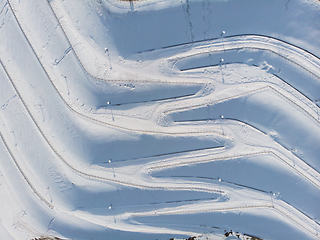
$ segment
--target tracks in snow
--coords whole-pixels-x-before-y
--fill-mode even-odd
[[[235,36],[228,38],[224,38],[223,46],[218,44],[209,46],[205,46],[206,50],[186,56],[181,55],[170,59],[168,62],[171,63],[200,54],[231,50],[243,49],[247,48],[261,50],[267,50],[295,64],[319,79],[320,74],[319,63],[319,59],[315,56],[308,52],[279,40],[270,37],[253,35],[247,36]],[[78,174],[87,178],[105,181],[137,188],[176,190],[199,191],[222,193],[221,191],[205,187],[192,187],[188,186],[182,187],[177,186],[173,187],[142,183],[133,183],[97,175],[91,173],[77,168],[69,163],[58,151],[49,140],[39,124],[33,116],[19,89],[11,77],[2,61],[0,60],[1,64],[25,109],[40,133],[49,146],[62,161],[71,169]],[[113,124],[93,117],[80,109],[74,109],[58,89],[52,80],[50,72],[45,66],[26,33],[21,25],[10,0],[8,1],[10,8],[19,27],[29,45],[48,79],[67,108],[77,115],[89,121],[125,131],[143,134],[170,135],[193,134],[212,134],[221,135],[221,133],[214,131],[186,131],[182,133],[178,131],[171,131],[166,130],[160,131],[152,131],[148,130],[131,128],[124,126]],[[157,215],[164,214],[187,214],[199,212],[216,211],[229,211],[252,208],[270,208],[275,209],[282,215],[288,218],[316,237],[316,232],[313,227],[303,221],[297,220],[295,215],[288,210],[288,207],[275,207],[268,203],[260,205],[235,206],[216,208],[206,208],[203,210],[192,210],[183,212],[173,211],[167,211],[161,212],[157,211]],[[319,125],[319,119],[314,115],[288,97],[271,86],[268,85],[250,92],[245,92],[239,95],[246,95],[252,92],[256,92],[266,88],[270,89],[294,106]],[[272,151],[261,151],[263,152],[252,153],[247,155],[258,154],[272,154],[314,185],[319,189],[319,180],[310,178],[308,174],[302,169],[293,168],[292,164]],[[53,207],[49,202],[42,197],[32,185],[20,167],[17,161],[8,147],[5,140],[1,134],[0,136],[18,169],[34,192],[49,208]],[[59,23],[71,47],[60,60],[71,51],[75,54],[81,67],[86,70],[84,66],[73,47],[59,20],[55,14],[50,2],[47,1],[56,19]],[[173,164],[161,165],[149,168],[152,170],[159,168],[170,168],[174,166]],[[195,51],[199,51],[201,44],[208,43],[203,41],[191,43],[200,45],[195,47]],[[173,108],[164,113],[180,111],[183,109]],[[133,214],[133,216],[147,216],[149,213],[140,213],[138,214]],[[197,159],[192,161],[181,164],[190,164],[197,163]],[[190,106],[189,108],[196,108],[204,105],[203,104]],[[191,84],[187,81],[179,83],[186,84]],[[86,71],[90,76],[94,77],[94,75]],[[219,159],[226,159],[231,157],[222,157]],[[182,45],[177,45],[169,47],[178,47]],[[97,80],[110,81],[105,79],[99,79]],[[226,99],[220,99],[219,101],[226,101]],[[207,161],[214,161],[214,158]],[[109,80],[113,82],[119,80]],[[233,95],[231,98],[238,97]],[[240,38],[235,40],[232,38]],[[145,82],[153,82],[152,80]],[[307,222],[312,220],[309,218]],[[173,81],[172,83],[178,83]]]

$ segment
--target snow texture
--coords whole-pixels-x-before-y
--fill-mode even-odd
[[[180,0],[152,0],[130,1],[106,0],[41,0],[37,1],[0,0],[0,239],[116,239],[126,240],[215,239],[320,239],[320,2],[315,0]]]

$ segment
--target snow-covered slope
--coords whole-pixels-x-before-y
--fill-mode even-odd
[[[30,239],[44,237],[67,239],[168,239],[172,238],[223,239],[245,238],[258,239],[320,239],[320,49],[320,1],[294,0],[239,1],[235,0],[146,0],[133,2],[112,0],[44,0],[38,1],[0,0],[0,223],[0,239]]]

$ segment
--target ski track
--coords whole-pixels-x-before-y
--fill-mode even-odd
[[[125,214],[120,214],[116,216],[124,221],[141,217],[152,217],[164,215],[194,214],[196,213],[244,211],[248,209],[266,209],[271,212],[275,211],[287,219],[294,225],[315,239],[320,239],[318,233],[319,223],[301,208],[293,206],[287,200],[270,197],[270,192],[224,179],[212,178],[215,183],[208,183],[201,178],[193,179],[188,176],[180,177],[178,182],[166,177],[152,177],[152,173],[157,171],[207,162],[220,161],[252,156],[272,155],[287,167],[290,172],[297,174],[320,191],[320,172],[305,159],[292,151],[282,143],[269,143],[264,147],[252,144],[252,140],[242,141],[232,129],[237,128],[242,125],[247,126],[248,131],[268,137],[266,132],[250,123],[238,119],[226,118],[221,122],[221,131],[219,121],[195,120],[196,126],[191,121],[170,123],[170,126],[157,126],[157,130],[150,130],[150,125],[135,123],[132,127],[127,125],[126,119],[131,120],[130,116],[119,122],[106,120],[103,116],[94,114],[84,107],[80,107],[69,97],[62,92],[54,79],[57,74],[51,69],[33,38],[31,33],[20,19],[20,10],[15,1],[9,0],[3,5],[0,15],[8,5],[19,28],[35,57],[41,69],[60,100],[62,105],[76,117],[102,128],[109,128],[123,131],[130,134],[142,134],[160,136],[196,136],[207,135],[223,138],[234,143],[228,145],[209,148],[185,150],[133,159],[126,159],[121,162],[137,160],[146,162],[133,167],[133,174],[126,175],[126,166],[119,162],[113,162],[103,166],[87,166],[77,165],[75,159],[71,160],[68,155],[64,156],[64,151],[51,140],[50,133],[43,123],[45,118],[42,111],[43,122],[40,122],[33,109],[34,104],[26,95],[19,82],[8,68],[9,62],[0,56],[0,64],[16,94],[2,105],[0,113],[7,110],[8,105],[13,101],[19,101],[21,105],[26,111],[30,122],[35,126],[48,150],[54,152],[56,159],[82,178],[99,183],[110,183],[137,189],[182,191],[214,193],[223,196],[227,195],[231,198],[215,204],[214,199],[204,197],[174,201],[163,201],[168,207],[157,208],[158,202],[152,210],[143,210],[135,211],[134,206]],[[223,43],[218,42],[222,39],[208,39],[201,41],[194,41],[193,27],[190,17],[190,7],[188,0],[184,4],[181,0],[182,7],[190,28],[191,43],[182,43],[142,52],[137,54],[149,54],[166,52],[174,48],[177,52],[181,48],[192,43],[193,47],[191,51],[165,59],[165,64],[161,68],[169,75],[175,76],[204,68],[219,67],[219,64],[177,69],[176,64],[180,61],[203,55],[228,51],[250,49],[260,51],[268,51],[301,69],[316,78],[320,81],[320,59],[311,53],[287,42],[267,36],[257,35],[242,35],[223,37]],[[313,107],[319,108],[315,100],[295,87],[287,80],[274,74],[272,75],[290,87],[289,91],[269,82],[257,83],[243,83],[244,89],[240,89],[237,85],[226,86],[239,92],[228,97],[209,95],[202,98],[192,94],[147,101],[130,102],[122,104],[109,104],[104,107],[113,106],[115,110],[120,106],[130,104],[155,104],[154,116],[159,116],[164,119],[171,114],[223,102],[263,91],[270,90],[289,104],[320,128],[319,111],[315,111]],[[61,56],[54,60],[53,64],[56,68],[69,54],[74,54],[81,69],[96,81],[107,82],[118,82],[123,80],[113,79],[103,79],[86,69],[86,65],[78,54],[57,14],[56,1],[46,1],[55,20],[59,25],[69,46]],[[49,202],[43,195],[43,190],[37,190],[34,183],[28,178],[29,171],[18,163],[23,159],[17,159],[13,149],[10,145],[6,128],[1,127],[0,137],[14,164],[37,198],[50,209],[62,212],[64,208]],[[126,224],[117,226],[105,223],[102,217],[87,213],[72,212],[72,216],[81,219],[86,216],[85,221],[99,225],[105,225],[112,229],[126,231]],[[203,80],[195,78],[182,80],[130,80],[130,82],[151,83],[206,84]],[[157,233],[156,229],[135,226],[135,231]],[[188,228],[180,232],[172,229],[172,233],[188,233]],[[173,203],[179,203],[183,208],[169,206]],[[291,90],[304,100],[303,101],[293,95]],[[54,225],[54,216],[48,228]],[[294,164],[290,158],[291,153],[294,157]],[[117,118],[122,118],[118,113]],[[188,129],[188,124],[193,127]],[[252,199],[251,193],[255,194]],[[195,205],[187,204],[191,202]],[[66,215],[71,213],[66,211]]]

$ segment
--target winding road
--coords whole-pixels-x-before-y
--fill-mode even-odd
[[[300,195],[295,192],[305,188],[304,197],[316,202],[320,199],[319,135],[320,129],[319,95],[320,89],[320,58],[310,52],[288,42],[268,36],[244,34],[183,43],[140,52],[135,55],[149,59],[158,56],[151,64],[141,67],[146,71],[156,71],[163,79],[149,79],[143,75],[137,79],[111,79],[102,77],[89,66],[91,49],[89,43],[75,44],[76,36],[60,0],[44,1],[39,5],[9,0],[0,2],[4,6],[0,16],[7,21],[0,30],[1,36],[19,36],[0,45],[0,77],[9,99],[0,109],[0,138],[16,171],[22,176],[20,182],[26,182],[35,198],[38,208],[47,207],[41,214],[52,216],[37,231],[31,231],[33,225],[24,229],[29,235],[52,236],[57,233],[62,237],[71,238],[73,233],[58,230],[60,225],[67,222],[72,226],[70,219],[94,226],[102,227],[108,232],[117,231],[155,234],[198,235],[205,230],[194,227],[190,229],[182,224],[176,227],[152,221],[163,216],[187,216],[200,214],[249,213],[256,210],[300,231],[311,239],[319,239],[319,212],[314,205],[305,206],[303,201],[294,200]],[[92,85],[103,84],[108,87],[118,83],[149,84],[157,91],[157,84],[168,86],[196,86],[194,92],[161,97],[147,97],[116,104],[108,102],[101,107],[101,103],[107,99],[96,100],[101,95],[109,95],[96,90]],[[239,179],[234,181],[231,174],[222,173],[235,160],[239,162],[239,172],[243,162],[252,158],[253,170],[260,165],[259,158],[267,156],[274,168],[265,172],[271,177],[283,174],[283,191],[290,185],[294,194],[281,195],[276,189]],[[28,6],[28,11],[40,7],[58,36],[49,43],[54,46],[57,42],[65,48],[63,57],[55,58],[49,48],[43,48],[40,43],[42,29],[34,31],[36,23],[32,26],[24,11],[24,6]],[[286,134],[286,130],[273,132],[271,128],[280,124],[300,127],[298,131],[305,132],[313,139],[313,146],[296,146]],[[112,150],[117,149],[114,145],[128,146],[145,137],[146,143],[141,140],[145,152],[135,157],[128,154],[110,156],[102,150],[109,145]],[[274,65],[267,69],[244,56],[237,55],[232,59],[233,52],[252,54],[260,53],[269,54],[263,58],[281,60],[281,71],[277,72]],[[290,116],[281,122],[281,111],[263,102],[264,95],[277,100],[287,109],[293,109]],[[240,117],[227,108],[229,103],[263,111],[251,113],[253,117]],[[205,176],[202,172],[207,164],[218,164],[222,162],[226,165],[221,167],[221,175]],[[242,78],[243,69],[252,69],[253,76],[249,82],[228,82],[228,78]],[[278,122],[271,126],[256,117],[264,112],[274,114]],[[285,78],[291,67],[306,77],[303,84],[293,78]],[[89,153],[101,152],[101,160],[88,159],[84,149],[88,146]],[[34,213],[34,207],[22,204],[21,208]],[[76,81],[67,80],[67,91],[61,76],[68,80],[75,75]],[[122,195],[137,197],[137,202],[125,199]],[[188,170],[201,166],[202,170],[193,172]],[[93,186],[97,187],[97,192],[87,190]],[[106,54],[104,61],[109,65],[110,60]],[[5,176],[7,182],[11,181],[9,174]],[[147,151],[154,144],[156,150]],[[19,47],[16,51],[10,42]],[[99,199],[94,203],[89,202],[95,198]],[[216,112],[221,105],[221,114]],[[89,200],[79,201],[82,197]],[[171,140],[169,146],[164,143]],[[181,147],[181,141],[187,146]],[[267,216],[262,222],[268,222]],[[16,193],[16,198],[23,197]],[[6,16],[1,15],[6,10]],[[182,49],[190,47],[188,51]]]

